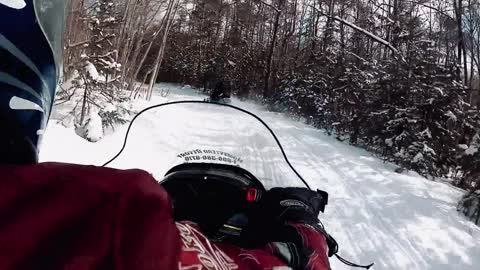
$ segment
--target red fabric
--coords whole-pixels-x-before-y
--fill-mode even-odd
[[[310,226],[302,224],[293,224],[297,231],[302,237],[303,242],[304,246],[314,251],[310,257],[307,269],[316,270],[326,270],[330,269],[329,265],[328,256],[328,248],[325,236]]]
[[[91,269],[138,269],[175,269],[180,255],[180,241],[176,227],[171,216],[171,209],[167,194],[148,173],[137,170],[123,171],[98,167],[49,163],[30,166],[0,166],[0,269],[47,269],[51,270],[60,269],[76,270]]]
[[[27,166],[0,166],[0,270],[26,270],[30,269],[69,270],[104,270],[117,269],[121,270],[192,269],[237,269],[242,270],[271,269],[277,266],[286,266],[281,260],[274,256],[275,252],[269,248],[248,251],[225,243],[212,243],[200,232],[195,224],[186,222],[175,224],[172,219],[172,211],[168,196],[162,187],[146,172],[135,170],[126,171],[88,166],[50,163]],[[311,258],[310,269],[327,270],[326,246],[324,236],[313,230],[299,225],[298,229],[308,246],[315,249],[317,255]]]
[[[253,270],[270,269],[281,266],[287,266],[281,260],[273,255],[272,251],[267,248],[263,249],[249,250],[242,249],[236,246],[226,243],[214,243],[205,237],[194,223],[186,222],[177,223],[183,244],[182,249],[181,261],[179,264],[179,269],[221,269],[225,270],[236,269]]]
[[[194,223],[186,222],[176,223],[183,243],[182,248],[181,262],[179,264],[179,269],[229,269],[247,269],[251,270],[272,269],[276,267],[288,267],[281,259],[275,256],[279,254],[274,245],[268,245],[262,249],[248,250],[242,249],[227,243],[213,243],[206,238]],[[293,224],[297,231],[301,236],[305,246],[313,251],[308,261],[307,270],[329,270],[328,249],[325,238],[322,234],[310,227],[302,224]]]

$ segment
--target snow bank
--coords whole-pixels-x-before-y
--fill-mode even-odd
[[[90,142],[96,142],[103,138],[103,133],[102,118],[99,116],[97,111],[92,109],[90,112],[89,117],[84,128],[85,136]]]

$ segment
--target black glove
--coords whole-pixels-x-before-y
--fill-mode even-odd
[[[258,209],[258,211],[262,216],[257,218],[264,219],[263,221],[271,224],[275,223],[278,225],[288,222],[300,222],[311,225],[315,225],[319,222],[318,217],[319,213],[324,211],[325,207],[328,203],[328,193],[321,191],[316,192],[305,188],[273,188],[266,193],[260,202]]]
[[[250,217],[249,226],[244,235],[253,248],[269,244],[276,249],[280,258],[281,256],[289,266],[295,269],[304,269],[309,261],[313,251],[304,245],[302,237],[297,230],[292,224],[306,224],[313,228],[320,228],[318,225],[319,221],[318,216],[321,211],[323,212],[328,201],[328,193],[320,191],[312,191],[305,188],[273,188],[265,193],[255,210]]]
[[[325,207],[328,203],[328,193],[321,191],[313,191],[303,188],[275,188],[266,192],[254,212],[251,218],[248,233],[248,241],[257,245],[263,245],[268,244],[276,253],[280,257],[293,269],[307,269],[307,266],[320,265],[320,269],[324,269],[328,264],[328,260],[325,256],[331,257],[334,255],[342,262],[350,266],[368,269],[374,264],[364,266],[352,263],[337,255],[338,249],[338,245],[334,238],[327,233],[321,224],[318,218],[319,213],[324,211]],[[318,254],[312,257],[314,250],[325,250],[322,247],[322,240],[328,246],[328,254]],[[298,227],[307,227],[316,233],[307,235]],[[304,242],[304,237],[310,238],[308,242]]]

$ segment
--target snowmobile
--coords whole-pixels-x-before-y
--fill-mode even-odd
[[[266,190],[275,187],[310,187],[308,183],[293,166],[289,160],[284,149],[275,133],[260,117],[246,110],[229,104],[213,103],[201,101],[175,101],[146,108],[135,116],[127,129],[123,145],[120,150],[105,166],[128,168],[139,168],[151,173],[157,179],[164,179],[161,183],[172,199],[174,210],[174,220],[189,220],[197,223],[210,238],[219,241],[226,241],[247,248],[253,247],[242,237],[248,227],[250,215]],[[328,203],[328,192],[317,190],[323,197],[322,213]],[[152,122],[163,123],[165,127],[160,130],[152,130]],[[343,258],[336,256],[337,250],[331,252],[343,262]],[[158,149],[162,149],[162,154],[157,153]]]
[[[290,163],[277,137],[264,121],[252,113],[228,104],[211,103],[200,101],[180,101],[153,106],[142,111],[130,123],[122,149],[113,159],[104,165],[140,168],[153,174],[156,179],[164,179],[161,183],[172,198],[175,211],[175,220],[190,220],[196,222],[211,238],[234,242],[238,245],[243,228],[247,226],[250,212],[268,188],[279,186],[309,186]],[[166,124],[162,131],[145,129],[150,121]],[[165,149],[160,158],[153,149]],[[328,202],[328,193],[324,192],[325,198],[325,206]],[[151,147],[156,144],[162,147]],[[192,121],[192,117],[199,120]]]
[[[204,101],[213,103],[217,103],[230,104],[231,102],[231,94],[229,88],[230,87],[226,87],[224,82],[222,81],[218,81],[220,82],[217,82],[214,88],[210,93],[210,97],[205,99]]]

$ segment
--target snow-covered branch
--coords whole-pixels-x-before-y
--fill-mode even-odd
[[[268,3],[266,3],[266,2],[262,0],[257,0],[264,5],[269,7],[271,8],[278,13],[282,11],[272,5]]]
[[[368,36],[377,42],[384,45],[390,49],[393,53],[398,54],[399,52],[391,43],[380,37],[360,27],[341,18],[337,16],[336,16],[331,17],[331,18],[344,24]]]
[[[380,37],[370,32],[365,29],[347,21],[337,16],[332,16],[330,15],[325,13],[317,8],[318,7],[310,6],[313,8],[320,14],[327,17],[337,21],[352,28],[353,29],[363,33],[364,34],[379,43],[389,48],[393,53],[398,54],[399,52],[391,43]]]
[[[68,48],[73,48],[81,46],[85,46],[83,45],[91,43],[90,42],[90,40],[84,40],[86,41],[77,42],[72,44],[68,44]]]

